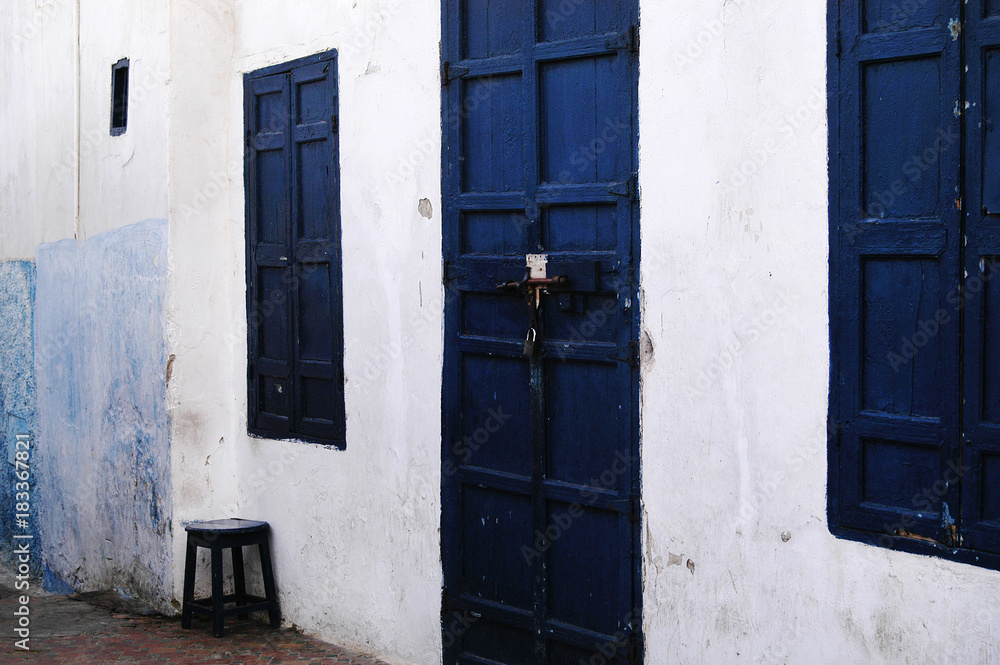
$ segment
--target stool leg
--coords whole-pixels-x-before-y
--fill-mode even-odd
[[[241,606],[247,604],[243,552],[243,545],[238,545],[233,547],[231,551],[232,556],[236,601],[237,606]],[[248,619],[248,614],[237,615],[237,619]]]
[[[280,613],[276,593],[272,565],[268,543],[265,541],[258,544],[264,583],[266,600],[271,604],[268,610],[270,624],[272,628],[278,628],[280,625]]]
[[[224,630],[224,610],[223,563],[222,559],[223,553],[223,549],[217,545],[213,545],[211,549],[212,597],[212,604],[213,610],[212,615],[213,629],[215,637],[222,637]]]
[[[197,546],[188,538],[186,549],[186,554],[183,587],[182,612],[181,626],[186,629],[191,627],[191,619],[192,611],[191,604],[194,600],[194,594],[197,552]]]

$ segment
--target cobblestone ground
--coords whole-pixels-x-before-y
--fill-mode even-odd
[[[208,664],[256,665],[273,663],[374,665],[380,662],[310,638],[289,629],[273,631],[263,623],[237,625],[222,638],[212,638],[208,622],[197,624],[190,630],[181,630],[179,621],[156,617],[128,617],[116,615],[117,626],[108,631],[90,635],[76,635],[31,639],[31,651],[25,652],[13,646],[14,638],[9,639],[6,652],[0,659],[4,663],[33,663],[49,665],[157,664],[162,663],[193,665]]]
[[[0,575],[0,664],[75,665],[177,664],[190,665],[257,665],[278,663],[297,664],[386,665],[381,661],[308,637],[288,628],[273,630],[262,620],[227,619],[225,637],[213,638],[209,621],[196,616],[191,629],[182,630],[179,618],[140,615],[141,608],[115,601],[115,594],[87,594],[75,597],[43,594],[32,588],[29,604],[29,652],[15,645],[20,638],[16,633],[20,591],[15,591],[10,575]]]

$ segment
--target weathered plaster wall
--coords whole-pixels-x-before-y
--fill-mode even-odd
[[[53,575],[79,590],[118,588],[168,609],[172,584],[171,550],[171,492],[165,383],[167,365],[165,333],[167,248],[167,221],[151,220],[99,235],[85,242],[66,240],[38,247],[35,331],[39,429],[33,460],[38,474],[40,519],[46,565]]]
[[[29,501],[28,528],[17,528],[14,517],[16,505],[15,451],[18,435],[27,435],[29,459],[21,461],[30,468],[32,464],[30,458],[37,430],[33,323],[34,319],[35,265],[29,261],[0,261],[0,435],[4,443],[0,450],[0,549],[0,562],[14,567],[17,562],[13,552],[15,545],[13,533],[34,535],[33,551],[37,554],[30,561],[30,568],[35,575],[42,573],[38,534],[37,501],[39,494],[36,488],[33,501]]]
[[[278,587],[285,619],[314,634],[404,662],[434,663],[440,660],[439,468],[442,337],[440,198],[439,4],[436,0],[343,2],[310,0],[282,6],[251,0],[241,2],[173,3],[171,38],[171,269],[172,439],[176,494],[175,522],[238,514],[271,522]],[[246,434],[246,359],[243,168],[243,72],[333,48],[339,49],[341,174],[345,298],[347,450],[342,452],[308,444],[249,439]],[[179,583],[183,535],[175,528],[175,580]]]
[[[168,190],[171,227],[168,327],[169,380],[168,389],[171,435],[171,454],[175,492],[174,531],[174,595],[181,598],[185,547],[184,522],[240,515],[236,494],[236,448],[247,423],[239,423],[238,411],[246,376],[245,327],[245,302],[242,267],[243,242],[242,217],[230,217],[231,188],[242,179],[242,145],[230,146],[230,135],[241,133],[241,115],[231,115],[235,22],[231,1],[179,0],[170,4],[172,73],[169,91],[170,177]]]
[[[1000,573],[838,540],[828,532],[826,516],[826,419],[829,364],[827,299],[828,271],[825,3],[727,0],[692,3],[642,1],[640,112],[644,325],[655,352],[643,365],[643,465],[645,510],[645,619],[648,663],[983,663],[1000,661]]]
[[[141,220],[165,218],[167,210],[168,165],[166,100],[169,77],[168,3],[143,0],[105,0],[90,2],[82,0],[80,15],[80,105],[79,109],[80,203],[78,237],[82,239]],[[111,68],[120,58],[130,58],[127,130],[122,136],[110,136]]]
[[[136,0],[107,0],[78,3],[68,0],[8,0],[0,4],[0,90],[0,145],[5,159],[0,160],[0,258],[33,258],[37,244],[69,237],[84,238],[143,219],[165,217],[167,204],[166,85],[169,77],[167,3]],[[130,58],[128,129],[123,136],[110,137],[111,66],[122,57]]]
[[[75,69],[76,35],[73,3],[66,0],[6,0],[0,4],[0,159],[0,259],[32,259],[38,243],[72,236],[74,231],[76,162],[75,133]]]

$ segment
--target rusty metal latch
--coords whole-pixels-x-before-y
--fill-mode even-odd
[[[544,255],[527,255],[524,277],[518,281],[511,281],[498,284],[497,289],[504,292],[524,294],[529,308],[529,324],[525,339],[523,351],[524,355],[530,357],[534,356],[537,349],[540,336],[539,313],[543,294],[549,293],[549,289],[563,289],[569,286],[570,280],[567,275],[547,276],[545,268],[548,258]]]
[[[569,278],[565,275],[561,275],[554,277],[532,278],[530,268],[528,268],[523,279],[519,281],[514,281],[503,283],[497,285],[498,290],[516,293],[517,292],[522,292],[526,293],[532,289],[563,288],[569,286]]]

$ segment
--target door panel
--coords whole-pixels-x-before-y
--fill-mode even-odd
[[[498,492],[470,486],[463,493],[463,545],[465,551],[479,553],[490,552],[490,557],[468,557],[464,559],[463,592],[471,596],[530,612],[533,601],[533,581],[530,567],[525,564],[521,548],[529,545],[533,539],[532,528],[532,504],[529,498],[519,494]]]
[[[500,399],[497,394],[497,386],[526,386],[530,381],[528,363],[519,359],[499,358],[469,353],[463,357],[462,385],[466,388],[463,397],[463,425],[461,446],[453,445],[451,451],[458,464],[529,478],[531,474],[531,440],[529,422],[522,416],[530,411],[528,390],[509,394]],[[523,317],[523,303],[519,303],[519,313]],[[520,335],[521,331],[517,330],[513,335]]]
[[[880,32],[899,31],[945,24],[948,17],[955,15],[950,13],[946,17],[944,13],[952,9],[950,0],[924,0],[920,2],[903,5],[897,0],[863,0],[864,10],[863,15],[866,32]]]
[[[530,13],[529,5],[522,0],[463,0],[462,5],[463,12],[461,16],[462,34],[464,45],[462,58],[479,58],[518,53],[523,47],[523,33],[527,18],[525,14]]]
[[[523,191],[525,162],[523,114],[523,78],[517,74],[476,79],[466,85],[466,100],[476,100],[465,105],[465,117],[461,119],[463,135],[464,190],[468,192],[500,192]]]
[[[628,142],[623,146],[617,139],[629,126],[615,103],[619,93],[617,64],[619,60],[615,55],[541,63],[540,70],[542,133],[542,181],[549,183],[585,183],[615,181],[616,175],[629,174]]]
[[[554,541],[548,555],[549,596],[549,611],[552,619],[610,636],[622,628],[621,617],[629,615],[631,600],[626,592],[630,586],[630,572],[626,564],[631,557],[629,533],[619,533],[626,526],[616,512],[604,510],[589,509],[565,530],[565,536]],[[558,501],[549,501],[549,526],[554,532],[572,516],[572,504]]]
[[[541,9],[540,31],[543,41],[562,40],[577,37],[605,34],[620,29],[622,24],[621,17],[629,14],[632,10],[632,3],[627,0],[573,0],[571,5],[563,0],[542,0],[539,4]]]
[[[559,2],[494,0],[444,0],[444,160],[446,321],[442,542],[445,579],[443,627],[446,663],[575,663],[603,653],[602,662],[640,662],[640,633],[638,409],[636,271],[637,260],[636,133],[636,5],[635,0]],[[496,288],[524,277],[529,254],[546,256],[548,276],[565,275],[569,285],[540,294],[535,351],[524,355],[531,310],[524,293]],[[468,618],[456,632],[447,617]]]
[[[555,362],[547,363],[547,469],[546,478],[552,481],[611,490],[617,490],[623,486],[627,495],[630,478],[623,479],[612,469],[618,455],[627,462],[629,450],[622,450],[622,443],[629,440],[629,413],[615,396],[623,380],[614,363]]]

